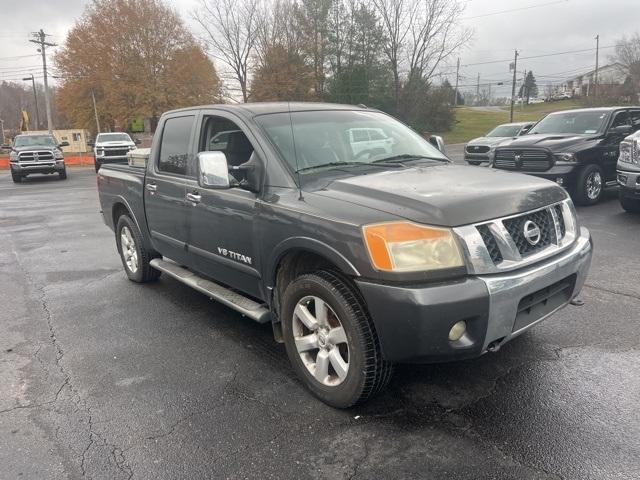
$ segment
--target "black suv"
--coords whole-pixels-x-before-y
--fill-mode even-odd
[[[551,113],[538,122],[526,135],[502,143],[494,151],[493,168],[517,171],[552,180],[568,189],[574,198],[575,202],[584,205],[592,205],[600,200],[605,186],[612,186],[616,184],[616,165],[619,153],[620,142],[628,135],[640,130],[640,107],[609,107],[601,108],[578,109]]]

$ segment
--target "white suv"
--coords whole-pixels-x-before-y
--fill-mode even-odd
[[[353,156],[357,158],[368,153],[370,156],[380,154],[391,154],[394,141],[392,138],[388,137],[382,129],[378,128],[353,128],[348,130],[348,140],[351,146]]]

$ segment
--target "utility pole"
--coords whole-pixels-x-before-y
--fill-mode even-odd
[[[458,103],[458,94],[459,74],[460,63],[460,59],[459,56],[457,60],[456,75],[456,79],[454,93],[454,107],[457,107]]]
[[[99,120],[96,104],[95,96],[93,88],[91,90],[91,94],[95,118],[97,130],[97,134],[101,133],[100,125]]]
[[[524,70],[523,71],[523,79],[521,95],[520,94],[521,100],[521,112],[523,109],[525,96],[526,96],[528,100],[528,87],[526,84],[526,79],[527,73],[526,69]]]
[[[38,32],[32,32],[34,39],[28,40],[32,43],[40,45],[39,51],[42,55],[44,82],[45,103],[47,120],[47,127],[50,134],[52,134],[53,126],[49,93],[46,60],[46,47],[53,47],[58,45],[45,41],[45,37],[47,36],[41,28]]]
[[[476,93],[476,97],[479,98],[480,92],[480,74],[478,71],[477,80]]]
[[[34,75],[31,72],[30,76],[22,79],[23,81],[27,81],[31,80],[33,88],[34,99],[35,103],[36,121],[35,129],[38,130],[40,127],[39,110],[38,103],[37,94]]]
[[[4,120],[0,119],[0,144],[4,144],[5,142],[4,122]]]
[[[517,64],[518,52],[519,51],[515,50],[513,66],[512,92],[510,106],[510,122],[513,122],[515,95],[516,82]]]
[[[594,92],[594,96],[597,97],[598,85],[598,79],[599,57],[599,34],[595,37],[596,41],[596,50],[595,71]]]

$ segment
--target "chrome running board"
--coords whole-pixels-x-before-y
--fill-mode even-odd
[[[265,323],[269,322],[271,318],[269,309],[263,304],[257,302],[243,295],[202,277],[195,273],[173,262],[157,258],[150,261],[150,265],[154,268],[165,273],[173,278],[206,295],[211,299],[219,302],[237,311],[243,315],[259,323]]]

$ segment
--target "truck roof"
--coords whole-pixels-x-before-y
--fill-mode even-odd
[[[256,103],[233,104],[217,104],[196,106],[173,110],[167,113],[196,110],[206,108],[214,108],[229,111],[241,112],[252,116],[264,114],[291,112],[322,110],[369,110],[366,106],[360,106],[330,103],[314,102],[254,102]]]
[[[636,106],[628,105],[630,106],[620,106],[600,107],[582,108],[570,109],[552,112],[548,113],[551,114],[574,112],[586,112],[593,111],[610,112],[618,110],[621,110],[633,108],[640,108],[640,107]]]

